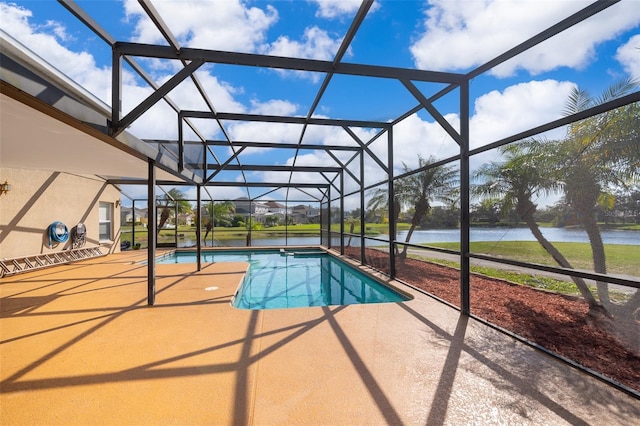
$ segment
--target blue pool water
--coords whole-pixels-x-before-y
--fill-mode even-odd
[[[378,282],[342,261],[326,253],[317,251],[302,251],[298,250],[284,252],[276,251],[225,251],[218,252],[202,252],[202,262],[224,262],[241,261],[250,263],[249,270],[232,303],[234,307],[241,309],[273,309],[320,306],[396,302],[407,301],[407,297]],[[177,252],[159,259],[157,263],[196,263],[196,252]]]

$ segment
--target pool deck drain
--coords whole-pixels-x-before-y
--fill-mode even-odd
[[[257,311],[237,310],[229,304],[249,264],[240,262],[205,264],[199,273],[191,264],[156,265],[156,306],[146,306],[146,266],[134,263],[144,257],[145,252],[127,252],[0,279],[0,425],[70,425],[265,424],[334,424],[587,424],[628,425],[640,416],[639,401],[542,353],[477,322],[419,292],[404,288],[415,297],[409,302]]]

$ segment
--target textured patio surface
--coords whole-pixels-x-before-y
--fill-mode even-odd
[[[411,302],[260,311],[236,310],[229,305],[248,263],[207,263],[199,273],[189,264],[157,265],[156,306],[147,307],[146,266],[136,263],[146,252],[127,252],[0,279],[0,424],[5,425],[357,425],[395,424],[418,425],[506,424],[513,425],[629,425],[640,422],[640,401],[469,318],[429,297],[405,287],[415,297]]]

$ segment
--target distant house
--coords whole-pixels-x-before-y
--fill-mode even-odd
[[[268,207],[268,211],[269,213],[281,215],[283,218],[286,214],[287,215],[291,214],[291,209],[289,209],[284,205],[275,201],[269,201],[264,203],[264,205]]]
[[[192,225],[194,221],[194,217],[192,213],[179,213],[177,222],[179,225],[183,225],[190,226]]]
[[[242,197],[232,201],[235,206],[235,211],[237,215],[247,216],[252,215],[257,221],[261,222],[264,220],[264,216],[269,212],[269,208],[262,202],[252,201],[245,197]]]
[[[142,223],[146,223],[146,219],[148,214],[148,208],[140,209],[136,208],[134,212],[132,207],[122,206],[120,214],[121,218],[121,223],[123,224]]]
[[[235,207],[235,212],[237,215],[246,216],[252,215],[257,222],[265,223],[267,216],[277,216],[281,221],[287,217],[297,223],[303,224],[306,223],[319,223],[320,209],[309,205],[298,205],[294,207],[288,207],[284,204],[274,201],[250,201],[246,196],[232,201]],[[205,216],[203,210],[203,217]]]
[[[319,223],[320,213],[320,209],[308,205],[304,205],[300,204],[295,206],[291,209],[291,214],[295,222],[296,223],[300,224],[315,223]]]

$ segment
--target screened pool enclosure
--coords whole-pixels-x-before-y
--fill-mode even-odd
[[[576,32],[586,31],[599,21],[624,12],[627,2],[598,1],[577,9],[533,35],[513,40],[512,45],[477,67],[459,72],[390,66],[383,57],[376,64],[349,62],[349,51],[376,5],[370,0],[361,3],[331,60],[278,56],[184,46],[150,1],[139,1],[164,43],[144,44],[115,39],[76,3],[62,0],[60,4],[86,27],[87,34],[104,40],[104,55],[111,56],[111,100],[109,108],[96,111],[98,117],[81,118],[71,106],[66,112],[101,132],[104,140],[147,162],[146,177],[109,177],[106,182],[123,188],[123,202],[129,215],[121,224],[123,248],[148,250],[148,304],[154,305],[156,247],[191,247],[200,251],[209,247],[322,246],[400,281],[422,288],[410,272],[408,259],[442,263],[457,275],[457,300],[446,300],[461,311],[492,323],[474,308],[474,267],[514,271],[534,277],[549,277],[574,287],[573,295],[619,319],[620,329],[627,327],[631,337],[638,328],[640,301],[639,259],[618,261],[617,249],[635,251],[639,246],[640,203],[639,167],[640,91],[636,81],[614,77],[602,69],[602,97],[588,97],[585,91],[573,91],[562,110],[549,111],[546,121],[532,122],[524,118],[517,134],[506,134],[499,128],[483,128],[480,98],[504,89],[505,82],[495,78],[493,88],[475,83],[481,76],[496,75],[521,57],[538,57],[559,43],[573,43]],[[198,73],[201,69],[268,81],[289,73],[311,84],[314,90],[304,113],[269,113],[268,108],[252,111],[224,110]],[[175,138],[165,140],[138,132],[137,122],[160,110],[173,110]],[[334,117],[325,102],[338,96],[363,96],[381,108],[373,117],[346,108]],[[151,90],[142,102],[131,104],[123,87],[123,73],[146,83]],[[150,59],[176,71],[171,78],[158,82],[149,69]],[[576,230],[577,236],[554,241],[546,228]],[[191,102],[182,105],[171,97],[174,90],[189,90]],[[146,197],[128,195],[126,187],[146,186]],[[499,95],[482,101],[502,102],[506,121],[511,107]],[[258,123],[262,132],[230,132],[240,124],[249,129]],[[351,83],[357,80],[366,84],[367,90],[351,92]],[[640,348],[637,334],[624,342],[629,347]],[[585,255],[566,245],[571,242],[581,243]],[[52,79],[50,86],[68,94],[69,90]],[[417,133],[409,124],[417,120],[425,123]],[[268,152],[282,152],[282,160],[274,162]],[[531,100],[524,95],[514,101],[524,105]],[[609,240],[624,233],[625,240],[619,243]],[[531,90],[543,90],[542,85],[531,84]]]

